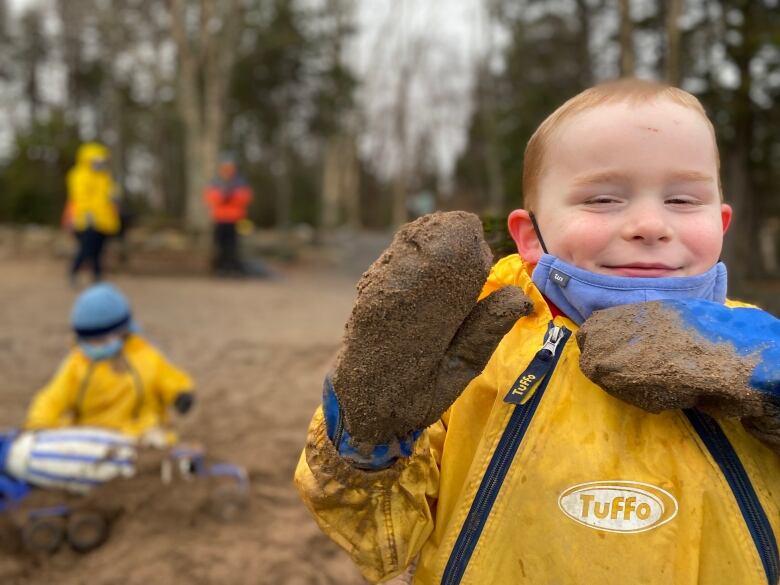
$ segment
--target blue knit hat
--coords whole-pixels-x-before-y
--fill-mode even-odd
[[[124,295],[115,287],[109,284],[101,283],[90,287],[80,294],[74,303],[71,313],[71,324],[78,337],[87,338],[105,335],[122,328],[132,332],[139,329],[133,320],[129,303]]]

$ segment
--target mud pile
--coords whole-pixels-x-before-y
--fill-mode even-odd
[[[70,558],[75,562],[78,557],[74,552],[89,552],[67,537],[69,520],[87,514],[103,521],[106,529],[105,537],[108,541],[121,542],[135,525],[157,525],[172,533],[197,527],[212,531],[214,523],[226,523],[238,520],[248,504],[248,498],[237,498],[241,487],[230,478],[198,475],[189,465],[185,471],[177,467],[178,462],[167,460],[159,450],[149,450],[139,453],[136,472],[133,477],[118,479],[82,495],[56,490],[36,489],[10,512],[0,516],[1,532],[0,553],[15,558],[17,572],[26,573],[49,565],[54,567]],[[52,527],[61,525],[63,534],[51,551],[30,545],[32,524],[45,517]],[[94,544],[96,552],[105,540],[100,537]],[[38,544],[48,544],[46,535]],[[230,493],[226,488],[234,488]]]

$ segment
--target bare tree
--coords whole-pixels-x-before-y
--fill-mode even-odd
[[[630,0],[618,0],[620,20],[619,40],[620,50],[620,75],[626,77],[635,75],[635,66],[636,60],[633,33],[634,29],[631,17]]]
[[[590,51],[590,42],[592,31],[592,19],[594,9],[589,6],[587,0],[576,0],[576,13],[577,19],[580,25],[579,36],[581,65],[580,72],[580,79],[583,87],[588,87],[592,85],[593,81],[593,62]]]
[[[412,65],[409,60],[404,59],[399,70],[394,117],[394,136],[398,150],[398,167],[392,185],[392,224],[397,227],[407,221],[407,198],[410,181],[410,147],[408,133],[408,116],[410,84],[413,73]]]
[[[739,83],[732,96],[733,135],[727,147],[723,163],[726,180],[724,184],[724,191],[733,209],[733,219],[730,229],[730,237],[725,240],[724,258],[730,269],[730,274],[737,289],[748,276],[749,263],[744,260],[755,256],[756,242],[753,226],[755,202],[752,178],[750,172],[751,167],[750,156],[751,145],[754,141],[755,122],[751,96],[753,80],[749,66],[758,48],[754,32],[758,24],[756,20],[757,11],[755,5],[747,0],[740,0],[732,9],[739,9],[742,16],[740,24],[732,29],[738,31],[741,42],[729,46],[730,56],[739,72]]]
[[[335,112],[329,133],[325,140],[323,162],[322,191],[320,201],[320,227],[331,230],[343,222],[352,229],[359,229],[361,225],[361,217],[359,183],[359,167],[356,140],[354,134],[354,112],[346,107],[344,111]],[[344,43],[351,25],[355,7],[353,0],[327,0],[325,7],[328,15],[332,18],[334,33],[329,56],[332,62],[333,72],[340,72],[344,66]],[[339,98],[343,100],[346,96],[341,94]]]
[[[321,227],[331,229],[343,222],[351,228],[358,229],[361,224],[359,189],[359,173],[356,143],[354,137],[343,134],[331,138],[326,145],[323,167],[323,178],[321,220]]]
[[[505,201],[504,182],[504,174],[501,166],[497,116],[495,77],[490,70],[491,63],[495,56],[496,45],[494,37],[494,29],[498,20],[498,6],[496,2],[488,2],[485,12],[478,13],[485,18],[481,23],[486,47],[483,63],[478,66],[477,77],[477,109],[480,114],[480,122],[485,141],[485,153],[486,173],[488,185],[488,212],[494,215],[500,214],[503,210]]]
[[[203,230],[209,221],[200,197],[209,175],[215,168],[224,126],[225,99],[235,58],[242,17],[241,0],[225,0],[221,2],[214,0],[169,0],[172,32],[176,44],[178,58],[177,81],[177,103],[184,126],[187,178],[186,224],[192,229]]]
[[[40,105],[40,89],[38,83],[39,70],[46,57],[47,50],[42,21],[42,14],[39,9],[30,9],[23,15],[21,24],[24,43],[21,57],[24,64],[24,95],[27,102],[30,121],[34,122],[37,118]]]
[[[682,74],[681,67],[681,33],[679,25],[679,20],[683,7],[683,0],[669,0],[666,6],[666,37],[667,41],[666,64],[666,69],[665,76],[667,83],[677,86],[681,83]]]

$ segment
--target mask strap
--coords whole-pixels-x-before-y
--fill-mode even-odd
[[[534,231],[538,239],[544,253],[548,255],[548,251],[544,242],[542,235],[535,217],[534,213],[529,211],[529,216],[531,220]]]

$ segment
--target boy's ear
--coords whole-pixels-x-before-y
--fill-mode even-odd
[[[534,229],[533,224],[528,211],[523,209],[518,209],[511,212],[508,217],[508,230],[517,247],[518,252],[523,259],[530,264],[537,264],[543,252],[543,251]]]
[[[726,233],[731,222],[732,218],[733,211],[731,206],[727,204],[721,204],[721,216],[723,228],[723,233]]]

